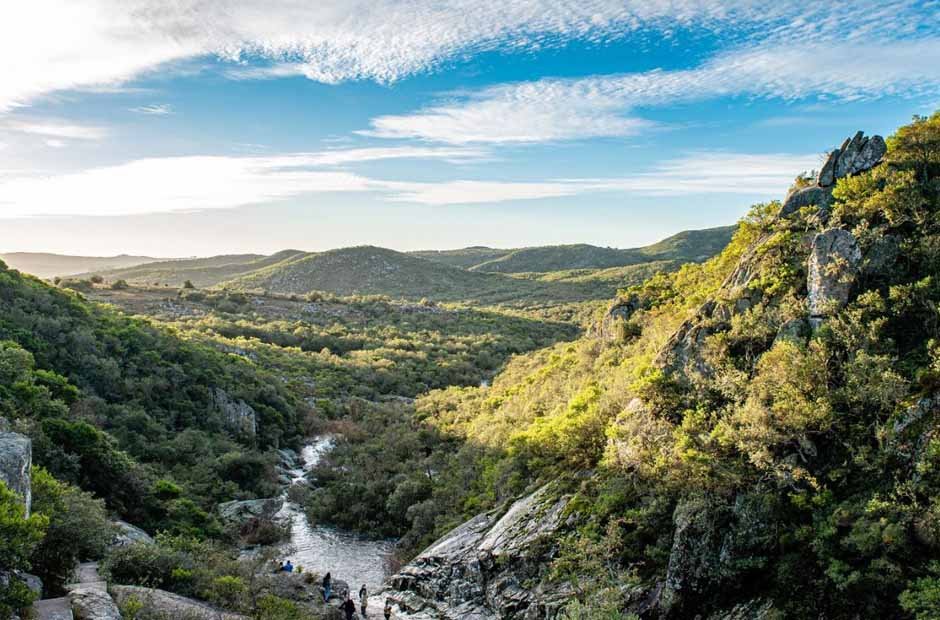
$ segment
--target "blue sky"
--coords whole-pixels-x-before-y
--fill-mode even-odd
[[[858,129],[886,135],[915,114],[929,114],[940,105],[940,2],[895,0],[828,3],[690,0],[386,0],[250,1],[40,0],[0,8],[0,54],[15,61],[0,64],[0,251],[51,251],[81,254],[141,253],[165,257],[298,248],[310,251],[365,243],[403,249],[583,242],[622,247],[644,244],[680,230],[734,223],[752,203],[781,197],[795,174],[819,165],[822,153]]]

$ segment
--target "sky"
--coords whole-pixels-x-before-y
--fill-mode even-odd
[[[570,242],[633,248],[683,230],[733,224],[752,204],[782,198],[796,174],[818,168],[825,153],[858,130],[886,136],[916,115],[940,109],[940,1],[868,0],[820,3],[789,0],[85,0],[12,0],[0,10],[0,250],[102,255],[123,253],[165,257],[323,249],[368,244],[403,250],[489,245],[502,248]]]

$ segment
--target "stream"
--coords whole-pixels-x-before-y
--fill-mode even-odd
[[[295,566],[301,566],[305,570],[323,575],[329,571],[335,579],[347,581],[354,595],[364,582],[371,592],[377,592],[388,575],[387,566],[394,547],[394,541],[369,539],[333,528],[322,526],[312,526],[308,521],[301,507],[287,500],[285,490],[285,502],[278,516],[291,521],[291,535],[285,559],[289,558]],[[334,437],[327,435],[315,438],[303,447],[300,456],[301,467],[289,471],[293,483],[303,480],[307,474],[334,445]]]

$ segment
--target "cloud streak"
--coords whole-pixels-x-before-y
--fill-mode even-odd
[[[302,153],[263,157],[203,156],[141,159],[124,164],[53,176],[0,178],[0,219],[45,216],[112,216],[230,208],[269,203],[321,193],[344,192],[374,192],[392,202],[408,202],[434,206],[490,203],[567,197],[598,192],[619,192],[637,196],[681,196],[711,194],[733,194],[767,198],[781,195],[797,172],[818,166],[818,157],[783,154],[691,153],[629,177],[515,182],[468,180],[422,183],[376,179],[331,167],[338,164],[402,157],[436,158],[453,156],[445,149],[420,151],[404,147],[397,154],[384,149],[358,149],[320,153]]]
[[[681,104],[723,97],[749,97],[794,100],[813,97],[847,100],[871,99],[891,95],[940,94],[940,36],[892,42],[850,41],[801,46],[765,45],[724,53],[695,69],[601,76],[570,80],[551,79],[494,86],[449,103],[430,107],[410,114],[381,116],[373,119],[370,130],[359,132],[372,137],[421,140],[454,144],[532,142],[603,137],[627,137],[655,125],[639,116],[643,108]]]

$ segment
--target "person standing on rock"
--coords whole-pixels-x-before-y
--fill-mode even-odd
[[[332,581],[330,572],[327,572],[323,578],[322,583],[324,602],[328,602],[331,594]]]
[[[384,614],[385,620],[390,620],[392,611],[391,603],[391,599],[385,599]]]
[[[364,619],[367,615],[368,593],[367,589],[366,584],[363,584],[359,592],[360,606],[361,614]]]
[[[354,602],[348,592],[347,592],[343,603],[340,608],[345,614],[346,620],[352,620],[356,612],[356,607]]]

